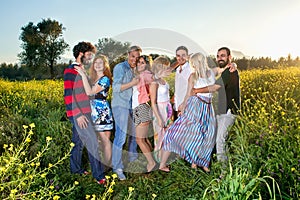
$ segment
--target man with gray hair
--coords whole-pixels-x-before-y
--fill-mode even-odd
[[[138,57],[139,57],[142,50],[139,46],[131,46],[128,51],[128,56],[127,60],[116,65],[113,70],[113,78],[114,76],[112,87],[112,103],[111,101],[112,111],[115,123],[115,134],[113,143],[112,154],[112,164],[113,170],[121,181],[127,179],[123,172],[124,166],[122,160],[122,150],[126,140],[127,134],[128,125],[130,126],[131,132],[128,137],[129,155],[129,161],[131,162],[137,158],[137,145],[135,137],[135,130],[132,118],[132,87],[138,84],[139,80],[140,79],[134,78],[133,70],[136,66]]]

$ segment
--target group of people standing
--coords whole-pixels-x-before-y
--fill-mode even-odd
[[[113,70],[113,80],[107,57],[103,55],[96,54],[96,49],[90,42],[80,42],[72,49],[75,60],[64,72],[64,93],[67,115],[72,125],[72,141],[75,145],[71,152],[70,163],[71,173],[85,174],[89,173],[81,167],[82,150],[86,146],[93,176],[99,184],[105,184],[104,165],[111,167],[120,180],[125,180],[123,158],[123,147],[128,135],[128,161],[132,162],[138,158],[137,145],[147,160],[146,173],[158,169],[164,172],[169,172],[168,160],[171,153],[175,153],[190,163],[192,168],[201,167],[204,171],[209,172],[211,154],[216,143],[217,158],[221,161],[226,160],[225,143],[228,133],[228,127],[233,124],[240,106],[240,99],[239,76],[235,65],[231,63],[230,49],[224,47],[219,49],[217,56],[218,67],[211,69],[208,65],[207,57],[201,53],[196,53],[189,56],[187,47],[181,46],[176,49],[176,62],[170,66],[170,60],[162,55],[152,61],[151,56],[141,55],[142,49],[138,46],[131,46],[128,51],[127,60],[116,65]],[[165,78],[176,68],[174,103],[175,113],[170,102],[169,85]],[[219,90],[218,112],[216,116],[212,104],[212,93]],[[153,123],[154,137],[154,148],[148,137],[149,126]],[[107,97],[110,86],[112,89],[112,98],[110,107]],[[92,61],[88,75],[85,70],[84,65],[88,65]],[[114,129],[114,138],[113,143],[109,140]],[[102,150],[103,158],[99,155],[99,146]],[[215,78],[220,75],[222,76],[217,80]],[[98,138],[100,139],[101,145],[99,145]],[[175,116],[173,123],[171,118]]]

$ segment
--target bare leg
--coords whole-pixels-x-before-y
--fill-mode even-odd
[[[155,167],[156,163],[152,155],[152,147],[147,140],[148,140],[147,135],[148,133],[149,123],[140,123],[136,128],[136,141],[140,148],[146,158],[148,163],[147,166],[147,170],[148,172],[152,170]]]
[[[159,169],[163,171],[168,172],[170,171],[169,167],[167,167],[167,161],[171,153],[169,151],[165,151],[162,149],[161,148],[161,153],[162,155],[160,164]]]
[[[208,173],[210,172],[209,168],[205,167],[203,167],[203,170]]]
[[[151,143],[149,139],[148,140],[148,136],[146,139],[146,143],[147,143],[149,147],[151,152],[153,151],[153,148]]]
[[[191,168],[196,169],[197,169],[197,165],[194,163],[192,163]]]
[[[111,133],[110,131],[104,131],[106,132],[101,132],[99,133],[100,139],[102,143],[102,147],[104,155],[104,164],[108,166],[111,166],[111,160],[112,152],[112,148],[110,139]]]

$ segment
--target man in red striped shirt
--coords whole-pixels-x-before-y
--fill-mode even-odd
[[[89,161],[91,166],[92,174],[99,184],[105,184],[104,168],[101,162],[100,163],[99,150],[98,152],[99,147],[98,140],[94,130],[90,116],[91,110],[90,106],[89,97],[86,95],[81,77],[75,69],[74,66],[79,66],[83,68],[85,65],[90,63],[96,51],[95,46],[88,42],[79,42],[73,49],[73,55],[76,60],[69,66],[65,69],[64,74],[64,98],[66,106],[66,114],[73,126],[72,129],[72,141],[75,145],[71,152],[70,161],[70,165],[71,173],[87,174],[86,170],[82,168],[81,164],[82,156],[82,152],[85,145],[88,151]]]

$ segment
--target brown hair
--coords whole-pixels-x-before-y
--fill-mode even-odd
[[[91,82],[94,83],[97,81],[97,75],[95,70],[93,66],[97,59],[101,59],[104,63],[104,72],[103,70],[104,75],[108,77],[112,85],[112,73],[111,73],[109,64],[108,59],[105,55],[100,54],[96,56],[95,57],[89,70],[89,74],[91,79]]]
[[[88,51],[95,53],[96,53],[96,47],[89,42],[79,42],[78,44],[74,46],[73,51],[73,55],[76,59],[79,56],[80,52],[84,54],[86,52],[90,52]]]

